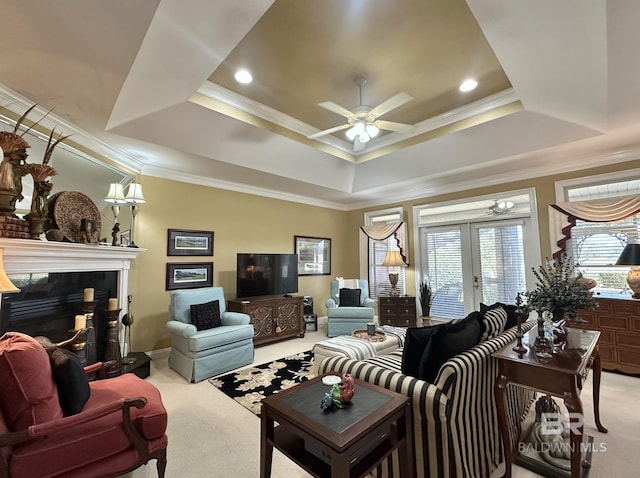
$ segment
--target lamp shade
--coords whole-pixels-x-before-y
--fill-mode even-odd
[[[130,183],[129,186],[127,195],[125,199],[128,203],[143,204],[147,201],[144,198],[142,190],[142,185],[137,183]]]
[[[631,243],[626,245],[618,259],[615,265],[628,265],[633,266],[640,265],[640,244]]]
[[[107,195],[104,200],[108,203],[115,204],[121,204],[126,202],[123,190],[122,184],[118,183],[111,183]]]
[[[406,266],[406,265],[399,251],[388,251],[384,260],[381,266],[395,267],[402,266],[402,267]]]
[[[3,255],[4,249],[0,247],[0,293],[13,293],[21,291],[11,282],[4,269],[3,259]]]

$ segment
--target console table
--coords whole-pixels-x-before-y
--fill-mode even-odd
[[[271,477],[272,456],[274,447],[314,476],[341,478],[363,477],[377,465],[379,477],[382,463],[397,448],[400,453],[400,477],[415,477],[413,454],[412,421],[412,411],[410,399],[404,395],[355,379],[355,394],[351,403],[342,409],[326,412],[318,405],[324,394],[332,388],[323,384],[321,376],[265,398],[262,403],[260,461],[260,478]]]
[[[560,346],[549,358],[540,358],[534,353],[533,346],[538,330],[534,328],[524,336],[523,343],[528,351],[518,355],[513,349],[515,342],[510,343],[492,355],[498,362],[498,372],[494,389],[501,437],[506,464],[504,477],[511,477],[511,466],[513,459],[504,401],[504,392],[509,383],[526,387],[555,396],[562,397],[569,412],[582,415],[583,409],[579,394],[582,383],[591,367],[593,371],[593,396],[594,416],[597,429],[605,434],[608,430],[600,423],[599,408],[599,393],[601,373],[600,357],[596,345],[601,332],[596,331],[567,328],[566,339],[561,343],[555,343]],[[581,477],[581,449],[583,426],[579,425],[577,434],[571,427],[570,439],[571,449],[571,478]]]
[[[381,296],[379,299],[379,325],[389,325],[399,327],[416,327],[416,301],[414,296]]]
[[[227,301],[227,307],[229,311],[241,312],[250,316],[250,322],[254,327],[254,346],[294,337],[305,337],[305,323],[303,317],[303,296],[258,296]]]

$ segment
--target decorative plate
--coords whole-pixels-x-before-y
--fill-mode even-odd
[[[341,377],[336,375],[327,375],[322,378],[322,383],[325,385],[330,386],[341,383],[342,381]]]
[[[84,230],[82,230],[82,220],[88,220],[93,222],[92,228],[99,233],[101,229],[101,218],[100,213],[96,205],[88,196],[76,191],[65,191],[58,194],[52,202],[53,208],[53,215],[55,222],[64,235],[66,239],[72,242],[92,242],[85,239],[86,235]]]

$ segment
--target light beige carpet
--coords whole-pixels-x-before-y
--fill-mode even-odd
[[[169,415],[168,434],[169,438],[167,478],[179,477],[183,478],[218,477],[251,478],[259,476],[260,421],[206,381],[190,385],[179,375],[167,367],[167,352],[153,355],[151,382],[159,388]],[[591,396],[591,380],[586,381],[582,395],[585,412],[585,432],[594,436],[596,444],[604,444],[606,451],[594,455],[590,478],[636,477],[640,468],[640,414],[637,409],[640,403],[640,378],[604,372],[602,380],[601,399],[601,418],[604,426],[608,427],[609,434],[598,433],[594,426]],[[255,363],[264,363],[291,354],[311,349],[314,343],[326,338],[326,328],[317,332],[309,333],[302,339],[297,338],[256,348]],[[278,452],[274,452],[272,477],[295,478],[310,476]],[[133,478],[156,477],[155,462],[126,475]],[[513,477],[520,478],[540,476],[515,466]]]

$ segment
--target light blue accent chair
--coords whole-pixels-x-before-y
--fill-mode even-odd
[[[171,336],[172,346],[169,358],[169,366],[190,382],[197,382],[251,363],[254,358],[254,348],[253,343],[254,329],[247,314],[227,311],[222,287],[208,287],[206,288],[178,290],[171,292],[170,297],[168,329]],[[220,308],[222,326],[210,329],[198,331],[191,321],[190,305],[201,304],[218,299]]]
[[[330,284],[330,298],[326,300],[325,304],[327,311],[328,329],[327,336],[332,337],[343,335],[351,335],[354,330],[365,330],[367,323],[374,321],[374,315],[376,302],[369,298],[369,292],[368,281],[363,279],[358,279],[358,287],[361,291],[360,298],[361,307],[350,307],[340,306],[339,301],[339,290],[338,281],[334,279]]]

